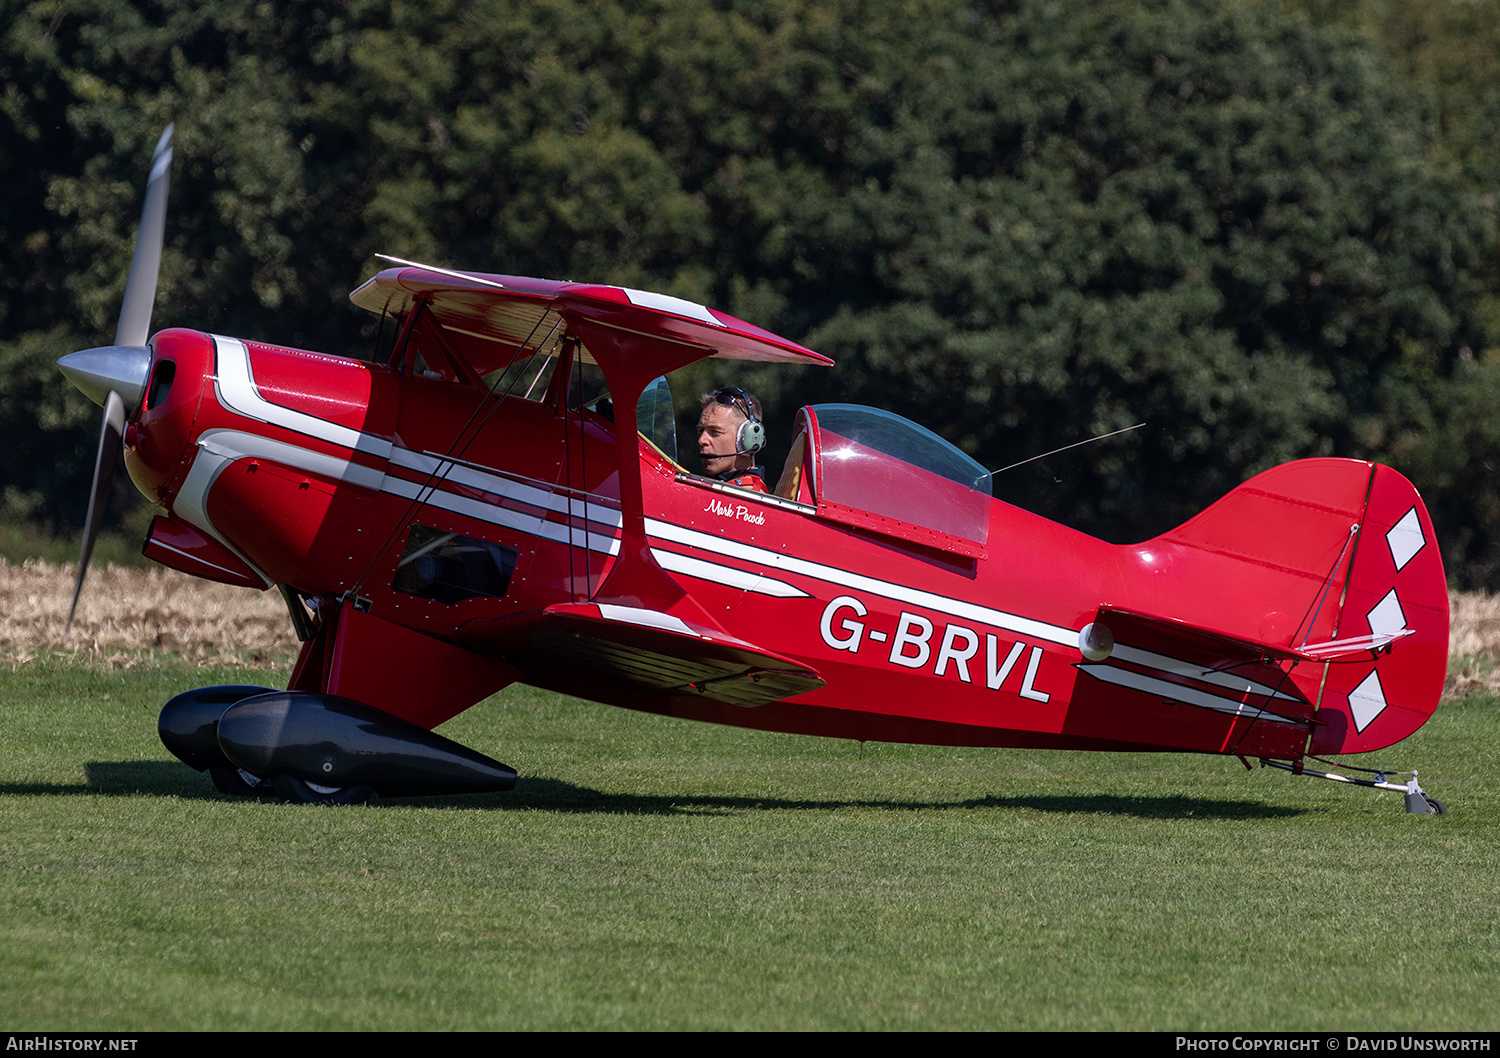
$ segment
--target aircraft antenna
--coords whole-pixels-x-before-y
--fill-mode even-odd
[[[992,476],[1043,458],[1053,455],[1096,441],[1126,433],[1140,428],[1146,424],[1142,422],[1135,425],[1085,439],[1023,460],[990,472]]]

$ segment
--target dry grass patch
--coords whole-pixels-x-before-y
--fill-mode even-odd
[[[1463,697],[1480,690],[1500,692],[1500,597],[1481,593],[1453,592],[1450,596],[1451,625],[1449,655],[1449,674],[1445,687],[1445,697]]]
[[[76,566],[32,561],[15,566],[0,558],[0,662],[14,666],[54,653],[125,668],[161,651],[208,665],[266,665],[290,661],[298,647],[282,598],[274,591],[261,592],[202,581],[166,568],[132,569],[115,566],[90,570],[71,631],[64,633]]]
[[[0,663],[16,666],[43,654],[60,654],[125,668],[156,652],[172,653],[203,665],[258,666],[290,663],[298,647],[281,597],[274,591],[260,592],[202,581],[166,568],[134,569],[116,566],[91,570],[71,633],[63,634],[75,566],[35,561],[13,566],[0,557]],[[1450,595],[1452,625],[1446,698],[1461,697],[1482,690],[1500,692],[1500,596],[1456,591]]]

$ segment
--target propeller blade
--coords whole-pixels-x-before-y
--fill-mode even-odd
[[[162,134],[155,149],[133,258],[126,286],[115,338],[115,346],[142,347],[146,345],[155,298],[163,242],[170,169],[173,153],[173,125],[169,124]]]
[[[80,558],[65,633],[70,630],[91,556],[101,523],[107,495],[112,483],[116,464],[122,451],[125,416],[124,403],[118,395],[111,390],[104,401],[104,413],[94,471],[93,482]]]

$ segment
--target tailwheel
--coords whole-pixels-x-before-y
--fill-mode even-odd
[[[1408,794],[1406,798],[1406,809],[1409,814],[1427,814],[1444,815],[1448,813],[1443,802],[1419,790],[1416,794]]]
[[[265,781],[254,775],[230,764],[216,764],[208,768],[209,775],[215,787],[223,794],[230,797],[263,797],[270,792],[268,785]]]
[[[374,794],[373,788],[368,785],[358,785],[346,787],[332,787],[311,783],[291,775],[281,774],[272,777],[270,781],[275,793],[286,802],[298,804],[350,805],[366,803]]]

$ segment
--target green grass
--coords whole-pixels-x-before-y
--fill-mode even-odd
[[[206,778],[171,759],[154,736],[159,703],[188,686],[246,680],[165,661],[116,674],[50,660],[0,676],[0,1022],[13,1029],[815,1028],[1494,1029],[1500,952],[1496,765],[1500,711],[1491,697],[1446,706],[1416,737],[1382,755],[1393,766],[1417,766],[1448,817],[1406,817],[1398,794],[1357,790],[1213,758],[944,749],[858,744],[750,732],[638,715],[515,687],[442,729],[518,768],[523,777],[512,794],[328,809],[219,799]]]

